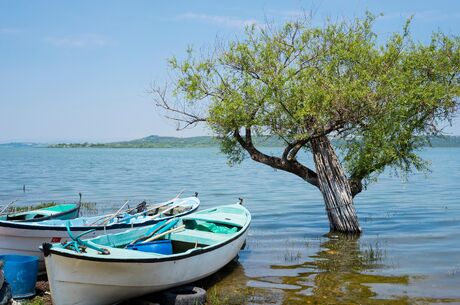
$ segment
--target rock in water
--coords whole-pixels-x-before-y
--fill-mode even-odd
[[[3,269],[3,261],[0,261],[0,288],[1,286],[0,293],[0,305],[7,305],[12,304],[12,293],[10,285],[6,282],[5,281]]]
[[[4,282],[2,287],[0,290],[0,305],[8,305],[12,304],[12,293],[10,285],[6,282]]]

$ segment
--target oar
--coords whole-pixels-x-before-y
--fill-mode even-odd
[[[143,212],[128,216],[127,216],[123,218],[123,222],[125,222],[133,218],[139,217],[137,216],[140,215],[147,215],[150,210],[153,210],[158,208],[162,206],[160,206],[158,206],[151,209],[147,210]],[[149,217],[153,220],[156,219],[164,213],[181,205],[184,203],[188,202],[184,200],[179,203],[165,210],[160,213],[151,216],[147,216]],[[175,202],[173,201],[168,203],[163,205],[167,205]],[[175,217],[174,215],[173,217]]]
[[[141,213],[147,213],[151,211],[155,210],[166,205],[168,205],[175,202],[185,190],[186,189],[183,189],[173,198],[169,200],[162,203],[160,203],[150,208],[143,212]]]
[[[102,225],[105,225],[109,223],[110,221],[111,220],[117,217],[124,208],[129,202],[129,200],[127,200],[123,206],[115,213],[114,213],[112,217],[110,217],[103,222]]]
[[[158,224],[153,227],[148,231],[146,235],[139,238],[131,242],[129,245],[135,244],[144,239],[143,243],[146,242],[154,240],[167,234],[173,232],[177,231],[177,229],[178,228],[169,230],[169,229],[173,227],[178,223],[180,219],[179,219],[174,216],[170,219],[162,222],[161,225]],[[178,204],[170,208],[171,209],[172,209],[187,201],[183,201]],[[183,225],[179,228],[184,228],[185,226],[186,225]],[[169,233],[166,233],[166,234],[162,231],[165,231]],[[162,215],[160,214],[162,213],[158,214],[156,215]]]
[[[159,218],[163,213],[175,208],[181,205],[185,202],[188,202],[186,201],[181,201],[179,204],[175,205],[170,208],[166,210],[161,213],[156,214],[152,216],[146,216],[151,220],[155,220]],[[146,211],[132,215],[123,217],[122,220],[123,223],[127,223],[127,221],[133,218],[135,218],[142,214],[146,214],[148,212]],[[172,219],[177,216],[172,215]],[[90,226],[94,224],[95,223],[89,225]],[[97,220],[96,222],[101,220]]]
[[[140,213],[146,213],[161,207],[167,205],[171,204],[172,203],[179,198],[181,194],[186,190],[184,189],[183,189],[174,197],[166,201],[159,203]],[[131,209],[130,209],[126,212],[128,213],[132,211],[137,208],[133,208]]]
[[[185,225],[181,225],[181,226],[172,229],[162,233],[154,236],[142,242],[143,243],[145,243],[153,241],[159,239],[159,238],[171,233],[176,232],[185,228]]]
[[[162,207],[165,206],[169,205],[173,203],[178,199],[176,198],[174,198],[170,200],[169,201],[158,204],[148,209],[141,213],[142,214],[149,214],[147,213],[157,209]]]
[[[107,221],[106,219],[110,217],[109,221],[119,214],[119,213],[121,210],[129,201],[127,201],[119,211],[114,214],[107,215],[98,219],[92,223],[87,226],[92,226],[99,222],[103,220]],[[143,214],[148,212],[150,210],[146,210],[146,211],[129,216],[124,218],[125,221],[132,218],[136,217],[140,214]],[[171,201],[167,201],[162,203],[161,203],[157,206],[151,209],[155,209],[162,206],[172,203]],[[130,210],[131,211],[135,208],[128,210],[127,212],[128,214]]]
[[[176,196],[174,199],[175,199],[179,198],[181,194],[186,190],[184,189],[182,189]]]
[[[8,204],[6,205],[5,206],[0,212],[0,215],[4,213],[4,211],[5,211],[12,205],[17,201],[17,200],[18,199],[14,200]]]
[[[116,217],[124,208],[129,202],[129,200],[127,200],[118,211],[114,214],[113,214],[114,216],[112,218]]]
[[[169,225],[173,220],[174,219],[171,219],[167,220],[166,222],[166,220],[159,223],[153,226],[146,234],[146,235],[136,239],[129,244],[130,245],[134,244],[140,241],[150,237],[154,235],[159,231]]]
[[[152,216],[154,218],[155,218],[170,211],[171,210],[183,204],[184,203],[188,202],[184,200],[182,200],[182,201],[177,204],[176,204],[161,212]]]
[[[124,219],[126,220],[130,219],[134,217],[139,214],[146,214],[151,211],[166,205],[168,205],[172,203],[179,198],[179,197],[184,191],[183,189],[182,191],[178,193],[175,197],[167,201],[160,203],[154,207],[151,208],[145,211],[131,216]],[[97,220],[89,225],[89,226],[93,226],[94,225],[102,220],[106,219],[107,217],[111,217],[108,221],[107,222],[114,218],[119,212],[117,212],[112,218],[113,213]],[[157,218],[160,215],[180,205],[187,201],[181,201],[179,204],[175,205],[159,214],[152,216],[153,219]],[[123,210],[122,209],[129,201],[127,201],[119,211]]]
[[[104,220],[104,223],[109,221],[118,215],[122,210],[129,202],[129,200],[127,200],[117,212],[112,214],[107,215],[98,219],[89,225],[90,226],[92,226],[101,221]]]

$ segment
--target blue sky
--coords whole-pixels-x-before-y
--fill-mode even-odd
[[[188,45],[199,47],[212,45],[216,38],[231,39],[240,34],[245,25],[252,23],[262,23],[267,19],[278,24],[305,12],[313,10],[315,21],[320,23],[328,17],[340,19],[362,16],[367,9],[375,13],[385,13],[376,23],[376,31],[384,36],[394,31],[399,30],[408,16],[415,14],[412,31],[417,40],[428,41],[431,32],[438,29],[453,35],[460,35],[460,1],[226,1],[50,1],[0,0],[0,142],[21,141],[48,142],[73,141],[107,141],[139,138],[151,134],[182,136],[206,134],[206,130],[202,128],[177,133],[173,124],[157,114],[151,98],[147,92],[152,82],[163,83],[167,77],[167,59],[173,55],[183,56]],[[452,134],[460,135],[460,119],[456,119],[453,127],[446,129]]]

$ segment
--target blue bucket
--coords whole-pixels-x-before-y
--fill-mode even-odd
[[[34,256],[12,255],[0,255],[0,260],[4,262],[3,268],[6,281],[9,283],[12,289],[13,298],[25,298],[35,296],[35,287],[37,278],[38,266],[38,258]]]
[[[171,240],[159,240],[157,241],[150,242],[144,243],[139,243],[131,245],[128,245],[128,249],[132,250],[136,250],[145,252],[156,253],[160,254],[169,255],[173,253]]]

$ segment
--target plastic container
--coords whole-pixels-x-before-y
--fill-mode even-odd
[[[38,266],[38,258],[34,256],[12,255],[0,255],[0,260],[4,262],[3,268],[6,281],[10,284],[12,290],[13,298],[25,298],[35,296],[35,287],[37,278]]]
[[[160,240],[151,242],[143,243],[139,243],[131,245],[128,245],[128,249],[141,251],[145,252],[156,253],[160,254],[169,255],[173,253],[171,240]]]

